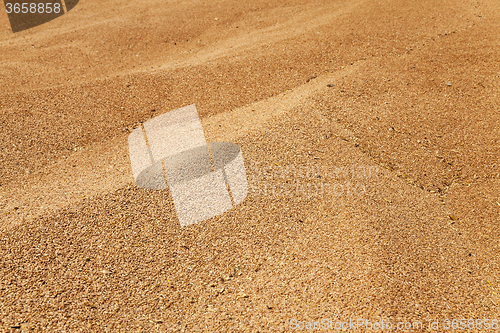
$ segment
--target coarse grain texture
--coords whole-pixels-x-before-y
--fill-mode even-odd
[[[498,110],[500,79],[500,4],[495,1],[312,0],[230,1],[158,1],[82,0],[70,13],[43,25],[13,35],[5,11],[0,15],[0,330],[7,332],[291,332],[290,320],[306,321],[364,319],[389,322],[422,322],[426,331],[430,319],[499,318],[500,298],[500,114]],[[127,147],[127,135],[142,123],[165,112],[193,103],[197,106],[207,141],[237,142],[243,153],[249,186],[249,196],[233,210],[181,229],[169,191],[140,189],[134,184]]]

